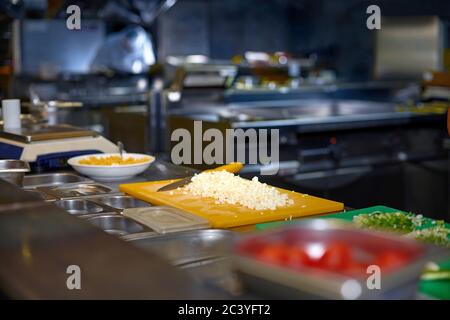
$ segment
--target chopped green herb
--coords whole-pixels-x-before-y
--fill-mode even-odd
[[[436,245],[450,247],[450,241],[448,237],[450,234],[450,229],[446,228],[444,221],[432,221],[432,227],[421,230],[416,229],[424,224],[424,218],[420,215],[415,216],[415,215],[411,213],[405,214],[401,212],[384,213],[379,211],[376,211],[371,213],[358,215],[353,217],[353,222],[360,228],[395,232],[406,235],[408,237],[413,238],[419,241]]]
[[[417,226],[421,225],[423,220],[422,216],[416,216],[412,214],[406,214],[399,212],[385,213],[377,211],[371,213],[358,215],[353,218],[354,223],[359,227],[369,229],[381,230],[397,232],[403,234],[409,233],[415,230]]]
[[[450,247],[450,241],[447,236],[450,234],[450,229],[446,228],[444,221],[437,221],[433,227],[422,230],[418,230],[414,231],[411,235],[417,240],[423,242],[443,246]]]

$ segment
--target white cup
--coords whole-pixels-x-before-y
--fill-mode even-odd
[[[3,127],[5,130],[10,129],[20,129],[21,127],[21,121],[20,116],[21,112],[20,105],[20,100],[18,99],[4,99],[6,100],[2,100],[2,107],[3,123]]]

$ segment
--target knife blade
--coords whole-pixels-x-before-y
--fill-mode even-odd
[[[160,192],[173,190],[182,187],[191,182],[191,181],[194,176],[195,175],[190,175],[190,176],[183,178],[172,183],[166,185],[158,189],[157,192]],[[232,173],[236,173],[238,172],[243,168],[243,164],[238,162],[232,162],[232,163],[215,168],[213,169],[203,171],[206,172],[217,171],[224,170]]]
[[[185,185],[191,182],[191,180],[194,175],[187,177],[164,186],[158,189],[157,192],[168,191],[176,189]]]

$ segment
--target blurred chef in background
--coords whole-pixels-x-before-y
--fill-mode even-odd
[[[130,26],[119,32],[109,35],[95,57],[91,65],[91,69],[95,72],[105,72],[112,71],[122,73],[127,73],[138,74],[147,71],[149,67],[155,63],[155,56],[150,35],[140,26]]]

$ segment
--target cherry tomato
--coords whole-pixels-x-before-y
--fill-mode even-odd
[[[394,269],[400,267],[404,265],[408,262],[409,258],[404,255],[397,252],[391,251],[384,251],[377,256],[374,263],[380,267],[382,272],[388,270]]]
[[[367,274],[367,270],[368,264],[355,261],[351,261],[346,267],[345,270],[343,270],[345,274],[351,275],[354,276],[360,276],[365,275]]]
[[[288,253],[285,246],[284,245],[276,244],[271,244],[273,245],[268,245],[259,252],[258,256],[261,260],[272,263],[279,264],[283,265],[287,263],[289,254]]]
[[[243,244],[237,249],[243,252],[250,252],[254,254],[259,254],[265,247],[269,245],[266,241],[258,239],[254,240]]]
[[[323,268],[334,271],[342,271],[348,266],[351,261],[352,256],[350,248],[346,245],[341,243],[333,243],[326,248],[325,252],[318,262],[318,265]]]
[[[287,249],[287,265],[294,268],[300,268],[304,266],[309,264],[310,260],[308,254],[302,249],[298,247],[290,247],[288,248]]]

